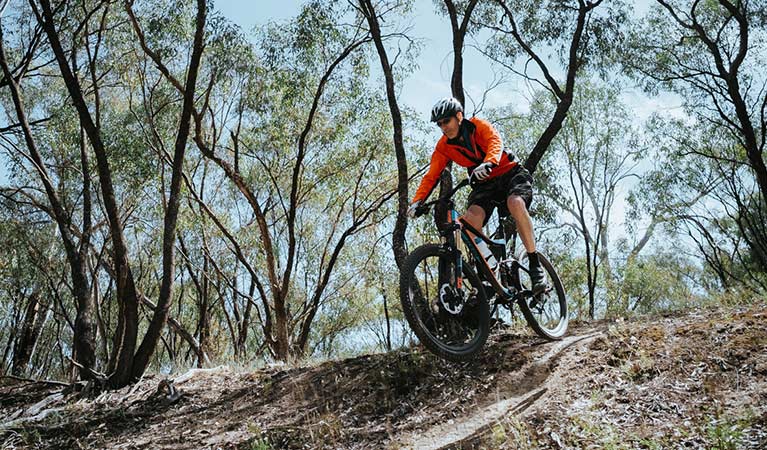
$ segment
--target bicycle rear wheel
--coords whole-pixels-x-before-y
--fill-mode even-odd
[[[411,328],[424,346],[433,353],[448,360],[458,362],[472,359],[486,342],[489,332],[489,307],[478,277],[468,263],[462,262],[463,279],[460,287],[455,284],[456,265],[452,254],[438,244],[428,244],[417,248],[407,256],[403,264],[400,277],[400,298],[405,316]]]
[[[524,317],[532,329],[543,338],[550,340],[558,340],[566,333],[568,324],[567,303],[564,288],[558,275],[552,264],[542,253],[538,252],[539,256],[539,261],[546,274],[548,286],[544,292],[536,296],[523,296],[517,301]],[[530,290],[532,285],[528,272],[524,269],[520,269],[519,273],[522,290]],[[523,251],[519,259],[521,265],[527,268],[527,254]]]

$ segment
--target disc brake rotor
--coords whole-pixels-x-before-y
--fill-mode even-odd
[[[449,313],[455,315],[459,314],[463,309],[465,303],[461,293],[447,283],[446,283],[441,286],[439,293],[439,300],[443,308]]]

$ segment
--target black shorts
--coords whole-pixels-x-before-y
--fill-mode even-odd
[[[528,210],[533,200],[533,191],[532,187],[533,179],[530,173],[521,165],[517,165],[508,172],[496,178],[493,178],[486,182],[477,183],[473,185],[473,189],[469,195],[466,206],[477,205],[483,208],[486,214],[485,221],[486,223],[493,211],[498,206],[500,215],[508,215],[508,210],[506,204],[506,199],[512,195],[518,195],[524,200]]]

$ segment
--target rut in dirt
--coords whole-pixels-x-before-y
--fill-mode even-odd
[[[491,394],[489,401],[493,402],[480,407],[477,411],[435,426],[426,430],[417,430],[409,435],[397,437],[396,442],[401,448],[416,449],[441,449],[465,441],[471,437],[488,429],[499,420],[509,414],[518,414],[531,406],[548,391],[547,382],[558,366],[558,361],[567,350],[577,345],[585,345],[602,334],[593,331],[565,338],[560,341],[546,344],[550,349],[545,354],[519,369],[504,376],[507,380],[500,385],[507,387]]]

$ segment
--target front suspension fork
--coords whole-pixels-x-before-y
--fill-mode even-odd
[[[458,213],[453,209],[448,210],[448,222],[441,231],[444,245],[454,263],[455,271],[454,276],[450,276],[449,284],[459,290],[463,288],[463,270],[462,266],[463,262],[461,253],[458,247],[458,243],[461,237],[461,225],[458,219]]]

